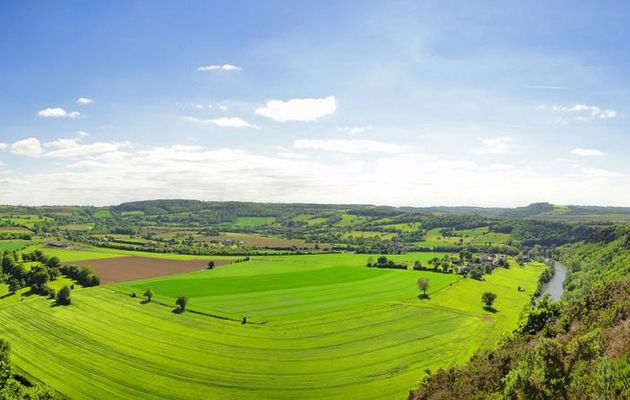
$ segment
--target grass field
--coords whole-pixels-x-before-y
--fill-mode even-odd
[[[270,217],[238,217],[234,225],[238,227],[253,227],[270,224],[274,222],[276,218]]]
[[[8,284],[0,283],[0,307],[10,304],[16,303],[32,298],[38,297],[30,293],[30,288],[23,288],[18,290],[14,293],[9,293]],[[57,291],[65,286],[69,286],[74,283],[72,280],[64,277],[61,277],[53,281],[48,282],[48,286]]]
[[[24,240],[0,240],[0,252],[17,250],[21,249],[26,246],[29,242]]]
[[[15,365],[26,375],[44,381],[71,398],[146,399],[164,398],[181,399],[294,399],[403,398],[422,376],[424,369],[435,369],[466,361],[477,349],[493,345],[500,334],[513,328],[520,309],[528,302],[542,267],[535,265],[497,270],[482,282],[439,273],[365,268],[367,256],[350,254],[256,257],[250,261],[212,270],[110,286],[74,290],[72,306],[51,308],[51,302],[42,298],[29,298],[19,303],[0,308],[0,335],[11,340]],[[157,300],[172,304],[174,296],[184,294],[190,297],[189,308],[240,319],[235,322],[188,312],[179,314],[155,302],[146,304],[123,293],[151,285],[155,289]],[[496,302],[497,313],[486,312],[481,308],[480,295],[485,290],[495,291],[499,296]],[[430,277],[430,299],[417,298],[416,279],[421,276]],[[433,257],[432,252],[391,256],[397,261],[427,260]],[[240,324],[242,315],[256,323]],[[518,285],[526,288],[525,293],[515,290]]]

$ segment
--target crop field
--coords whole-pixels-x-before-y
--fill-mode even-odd
[[[527,303],[542,269],[538,264],[497,270],[480,282],[454,275],[429,272],[365,268],[366,255],[330,254],[325,255],[261,257],[217,269],[85,289],[75,289],[71,307],[51,307],[51,300],[30,297],[6,307],[0,306],[0,335],[12,341],[14,362],[21,373],[51,385],[62,394],[73,398],[115,399],[132,398],[293,399],[404,398],[426,369],[435,369],[466,361],[476,350],[493,345],[500,334],[514,327],[520,308]],[[230,318],[222,319],[191,312],[177,313],[159,303],[172,304],[177,295],[189,296],[189,309]],[[479,297],[485,289],[497,292],[496,313],[483,311]],[[392,256],[396,262],[428,261],[436,253],[414,253]],[[126,294],[152,287],[158,300],[147,304]],[[422,276],[430,279],[429,299],[419,299],[415,281]],[[525,292],[516,291],[516,285],[524,286]],[[247,317],[247,324],[240,324],[241,317]]]
[[[172,260],[207,260],[210,258],[207,256],[188,255],[167,253],[157,253],[137,251],[133,251],[85,246],[69,248],[52,248],[41,245],[34,245],[25,249],[25,252],[30,252],[36,249],[42,249],[47,255],[51,257],[55,256],[60,258],[63,263],[77,261],[120,257],[133,256]],[[223,256],[211,256],[212,259],[232,259],[235,257]]]
[[[94,260],[83,260],[74,262],[75,265],[90,267],[102,280],[104,284],[169,275],[206,269],[210,260],[214,261],[217,267],[223,265],[229,264],[230,260],[214,260],[211,256],[206,259],[192,260],[174,260],[133,256],[125,256],[121,257],[93,259]]]

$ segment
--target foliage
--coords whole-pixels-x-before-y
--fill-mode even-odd
[[[185,311],[186,307],[188,303],[188,298],[185,296],[179,296],[176,300],[176,305],[180,310]]]
[[[484,304],[487,309],[491,309],[497,297],[496,293],[495,293],[487,291],[482,294],[481,299],[483,304]]]
[[[418,288],[421,292],[422,290],[423,296],[427,297],[426,296],[426,293],[430,285],[429,280],[428,278],[418,278],[417,283]]]
[[[148,288],[144,291],[143,296],[149,302],[151,302],[154,296],[154,292],[153,289],[149,288]]]
[[[57,294],[56,300],[57,304],[62,305],[70,305],[71,303],[71,290],[68,286],[64,286]]]
[[[513,336],[507,338],[499,348],[475,355],[467,365],[439,371],[426,377],[419,388],[410,394],[410,399],[492,398],[529,399],[630,399],[630,279],[620,279],[616,272],[625,271],[628,266],[627,251],[624,247],[625,237],[609,243],[584,243],[564,247],[560,253],[564,260],[579,261],[589,273],[589,288],[584,287],[584,282],[572,287],[582,289],[570,291],[567,302],[554,302],[547,295],[525,309],[518,327]],[[574,276],[568,280],[569,287],[582,277]]]

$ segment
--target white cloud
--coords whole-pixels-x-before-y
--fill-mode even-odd
[[[231,127],[240,128],[244,127],[251,128],[257,128],[257,126],[249,123],[246,121],[238,117],[224,117],[220,118],[211,120],[211,122],[219,126],[224,127]]]
[[[280,157],[294,159],[303,159],[307,158],[307,156],[303,154],[291,152],[279,152],[275,154]]]
[[[477,148],[472,149],[472,152],[476,154],[495,154],[506,153],[510,148],[513,142],[513,138],[509,137],[497,137],[499,138],[482,139],[482,146]]]
[[[42,148],[41,144],[39,140],[31,137],[31,138],[24,139],[16,142],[11,145],[10,148],[11,153],[16,155],[33,156],[39,156],[42,152]]]
[[[77,99],[77,104],[81,105],[85,105],[93,103],[93,99],[85,97],[81,97]]]
[[[555,106],[551,107],[552,112],[574,116],[575,120],[584,121],[599,119],[607,119],[614,118],[618,115],[617,111],[609,109],[603,109],[597,106],[582,104],[576,104],[573,106]]]
[[[45,143],[43,147],[54,149],[45,153],[44,156],[48,157],[65,158],[74,158],[106,153],[114,152],[122,148],[130,146],[129,142],[96,142],[88,144],[79,143],[80,139],[76,138],[70,139],[65,139],[61,138],[51,142]]]
[[[347,153],[353,154],[368,153],[399,153],[405,150],[403,147],[392,143],[368,140],[361,140],[355,139],[351,140],[339,139],[301,139],[294,142],[293,147],[297,149],[324,150],[323,151]]]
[[[175,145],[171,147],[173,148],[172,149],[176,151],[182,151],[195,152],[203,150],[203,147],[199,146],[183,145]]]
[[[348,133],[352,135],[363,133],[367,131],[372,129],[372,126],[366,125],[368,126],[347,126],[339,127],[338,130],[344,132]]]
[[[558,204],[627,204],[630,199],[630,181],[612,172],[575,170],[580,174],[571,178],[545,170],[537,170],[534,165],[499,165],[434,155],[402,153],[384,154],[372,153],[369,160],[347,154],[339,158],[320,160],[315,157],[303,159],[263,154],[228,148],[212,149],[181,145],[168,147],[133,149],[86,156],[71,162],[56,163],[54,168],[41,167],[34,172],[17,168],[11,175],[0,173],[0,182],[10,176],[14,187],[0,186],[0,204],[81,204],[104,205],[139,199],[178,198],[282,202],[365,203],[401,205],[463,205],[510,206],[527,204],[542,199]],[[37,163],[53,163],[52,159],[42,158]],[[19,187],[28,184],[28,190]]]
[[[0,151],[3,151],[7,149],[8,145],[9,144],[3,143],[0,142]]]
[[[255,110],[256,114],[264,116],[280,122],[291,121],[314,121],[321,117],[334,113],[336,110],[336,101],[334,96],[329,96],[324,98],[312,98],[292,99],[287,101],[277,100],[269,100],[264,107],[260,107]]]
[[[201,124],[211,124],[216,125],[221,127],[240,128],[251,128],[258,129],[258,126],[251,124],[243,119],[238,117],[223,117],[215,119],[199,119],[191,116],[187,116],[182,119],[191,122]]]
[[[54,108],[47,108],[39,111],[38,114],[40,117],[49,118],[78,118],[81,114],[76,111],[69,112],[64,109],[60,107],[56,107]]]
[[[623,176],[623,174],[617,172],[604,169],[592,168],[582,168],[581,171],[584,176],[592,178],[613,178]]]
[[[197,68],[197,71],[201,72],[218,71],[236,71],[241,70],[241,68],[237,66],[230,64],[225,64],[221,65],[209,65],[201,66]]]
[[[597,149],[576,148],[570,152],[576,155],[585,157],[592,156],[603,156],[604,154],[603,152]]]

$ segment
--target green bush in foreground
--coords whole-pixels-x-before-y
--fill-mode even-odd
[[[186,307],[188,303],[188,298],[185,296],[179,296],[176,301],[176,305],[181,311],[185,311]]]
[[[62,305],[70,305],[71,303],[71,291],[69,287],[68,286],[64,286],[57,294],[56,299],[57,304]]]

